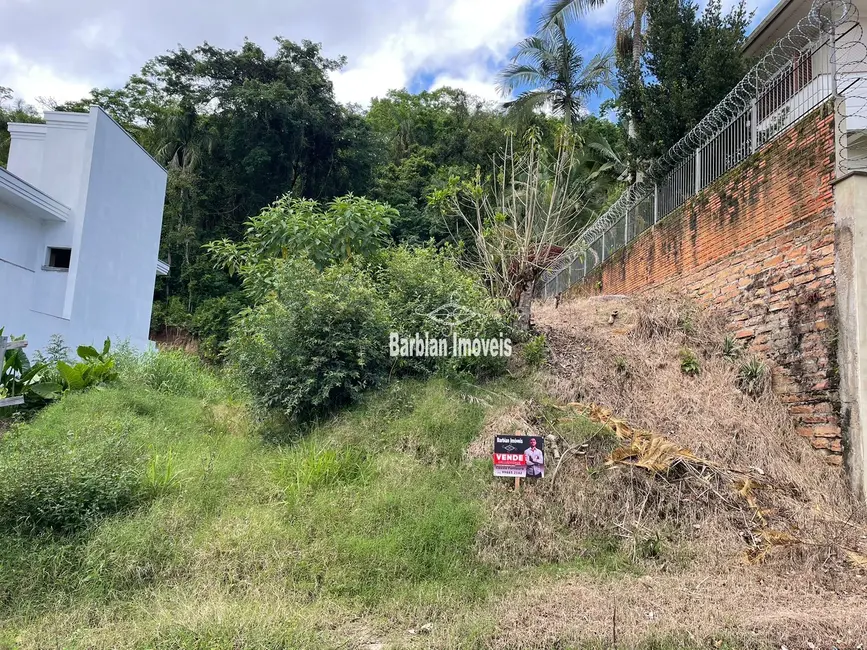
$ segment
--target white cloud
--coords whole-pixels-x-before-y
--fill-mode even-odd
[[[245,37],[271,51],[275,34],[296,41],[306,39],[322,43],[326,56],[347,55],[348,67],[333,76],[338,99],[365,104],[390,89],[411,85],[414,79],[459,79],[482,91],[487,68],[498,69],[512,46],[532,28],[527,15],[540,0],[288,0],[258,0],[242,3],[232,0],[151,0],[144,4],[121,0],[41,0],[37,2],[11,0],[14,11],[3,12],[5,49],[0,57],[0,81],[30,101],[41,95],[65,100],[86,95],[90,87],[120,86],[149,59],[181,44],[190,49],[206,41],[220,48],[239,48]]]
[[[467,71],[463,74],[444,73],[437,76],[431,85],[431,90],[446,87],[459,88],[486,101],[497,102],[502,102],[503,98],[497,88],[496,74],[484,68],[475,68]]]
[[[58,74],[48,66],[40,65],[26,61],[9,46],[0,49],[0,69],[5,68],[10,71],[3,79],[3,85],[14,89],[16,95],[23,98],[30,103],[35,104],[38,97],[52,98],[60,102],[79,99],[88,94],[92,86],[86,80],[69,78]]]
[[[580,18],[580,23],[585,26],[591,29],[602,26],[613,27],[618,9],[618,2],[615,0],[608,0],[603,4],[592,10]]]
[[[434,0],[425,12],[396,27],[396,33],[343,70],[332,75],[338,100],[367,104],[373,96],[382,96],[388,89],[406,87],[417,74],[433,74],[435,78],[431,88],[453,85],[488,99],[496,99],[494,74],[488,71],[488,63],[495,67],[506,59],[511,48],[526,32],[530,0]]]

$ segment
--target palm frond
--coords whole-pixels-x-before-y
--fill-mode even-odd
[[[583,94],[588,94],[598,91],[600,87],[605,87],[616,92],[616,84],[612,71],[614,60],[614,56],[612,52],[608,51],[596,55],[581,69],[580,74],[575,83],[576,89]]]
[[[549,92],[543,89],[535,89],[522,92],[513,100],[504,103],[503,107],[508,110],[511,116],[520,120],[529,116],[536,110],[552,99],[551,98]]]
[[[533,66],[514,63],[507,66],[499,75],[498,89],[504,94],[524,85],[541,85],[545,80],[545,75],[539,70]]]
[[[544,29],[553,24],[556,19],[560,18],[566,21],[573,20],[603,5],[606,0],[551,0],[551,1],[541,16],[539,26]]]
[[[545,38],[538,34],[534,34],[524,39],[517,44],[516,49],[516,53],[513,57],[513,61],[519,60],[527,56],[535,56],[537,52],[548,50],[548,44]]]

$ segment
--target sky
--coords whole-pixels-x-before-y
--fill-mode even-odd
[[[92,87],[119,87],[149,59],[180,45],[191,48],[205,41],[222,48],[238,48],[245,37],[267,48],[275,35],[298,41],[306,39],[322,43],[326,56],[347,56],[346,68],[332,75],[337,100],[367,106],[371,98],[384,95],[389,89],[405,87],[412,91],[455,85],[488,100],[502,99],[496,89],[497,73],[507,62],[516,43],[534,30],[546,0],[243,0],[135,0],[0,0],[0,85],[12,88],[16,95],[35,105],[40,96],[61,102],[86,97]],[[611,46],[615,4],[611,1],[571,26],[571,33],[588,57]],[[773,7],[773,0],[748,0],[748,6],[756,11],[755,23]],[[595,110],[602,98],[596,98],[588,108]]]

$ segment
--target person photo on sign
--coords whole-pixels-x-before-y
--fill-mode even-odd
[[[529,446],[524,452],[526,464],[526,476],[529,478],[537,478],[544,475],[544,455],[541,449],[537,448],[537,442],[535,438],[531,438],[529,442]]]

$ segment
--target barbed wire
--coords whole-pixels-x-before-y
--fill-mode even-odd
[[[841,174],[867,164],[867,132],[862,142],[852,131],[867,131],[867,49],[857,9],[851,0],[814,0],[808,13],[782,38],[773,45],[716,107],[662,156],[651,163],[637,182],[631,184],[606,211],[586,227],[576,246],[559,258],[555,266],[543,275],[543,282],[547,284],[591,248],[596,241],[642,202],[653,196],[655,187],[699,151],[752,110],[752,119],[757,121],[754,109],[761,99],[777,91],[786,80],[783,76],[808,52],[811,57],[823,48],[828,49],[828,71],[818,73],[828,75],[830,83],[822,100],[836,97],[838,140],[837,164]],[[790,122],[784,114],[762,132],[760,145],[768,142],[803,116],[798,114]],[[801,90],[792,84],[786,87],[790,93],[771,113],[788,110],[785,103]],[[744,158],[734,158],[730,165],[727,161],[721,173],[734,166]],[[811,59],[809,74],[811,82],[815,77]],[[629,233],[624,230],[624,244],[630,240]],[[600,261],[594,259],[590,269]]]

